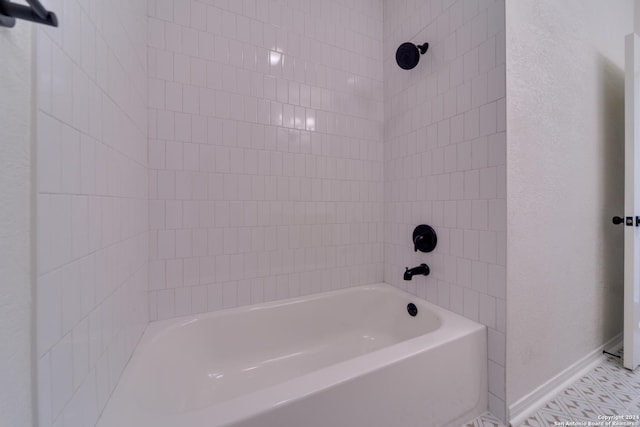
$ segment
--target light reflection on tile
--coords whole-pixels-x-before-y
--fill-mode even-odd
[[[150,225],[149,252],[155,274],[149,297],[151,321],[199,311],[203,306],[191,304],[197,294],[207,301],[207,311],[283,298],[383,280],[383,184],[383,123],[382,2],[297,2],[259,1],[253,9],[233,8],[237,2],[183,1],[179,11],[169,7],[149,7],[149,34],[150,78],[155,90],[147,104],[150,121],[149,170]],[[182,18],[183,7],[190,11],[191,20]],[[171,3],[150,1],[150,5]],[[173,265],[172,280],[167,278]]]

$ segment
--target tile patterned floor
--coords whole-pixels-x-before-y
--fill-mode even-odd
[[[640,367],[632,373],[622,367],[621,359],[613,356],[607,356],[606,360],[580,379],[562,391],[525,421],[521,425],[512,427],[544,427],[562,425],[587,425],[600,422],[604,426],[606,422],[597,418],[601,416],[640,416]],[[462,427],[505,427],[499,420],[487,412]],[[617,420],[618,424],[612,425],[640,426],[640,420]]]
[[[490,412],[486,412],[463,426],[461,427],[504,427],[500,420],[493,416]]]

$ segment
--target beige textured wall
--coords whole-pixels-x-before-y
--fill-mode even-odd
[[[622,331],[622,229],[611,224],[610,218],[623,210],[624,100],[624,36],[633,30],[633,2],[527,0],[506,3],[507,114],[507,404],[513,403]]]

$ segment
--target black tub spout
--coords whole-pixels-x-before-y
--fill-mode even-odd
[[[422,275],[426,276],[430,274],[430,269],[427,265],[423,263],[416,267],[412,268],[411,269],[407,267],[406,270],[404,274],[404,280],[412,280],[412,277],[416,275]]]

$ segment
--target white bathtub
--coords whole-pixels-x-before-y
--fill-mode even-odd
[[[99,427],[383,427],[424,427],[457,426],[484,411],[487,405],[486,331],[485,327],[384,284],[378,284],[246,307],[152,323],[147,329],[98,423]],[[418,307],[418,316],[411,317],[406,310],[410,301]]]

